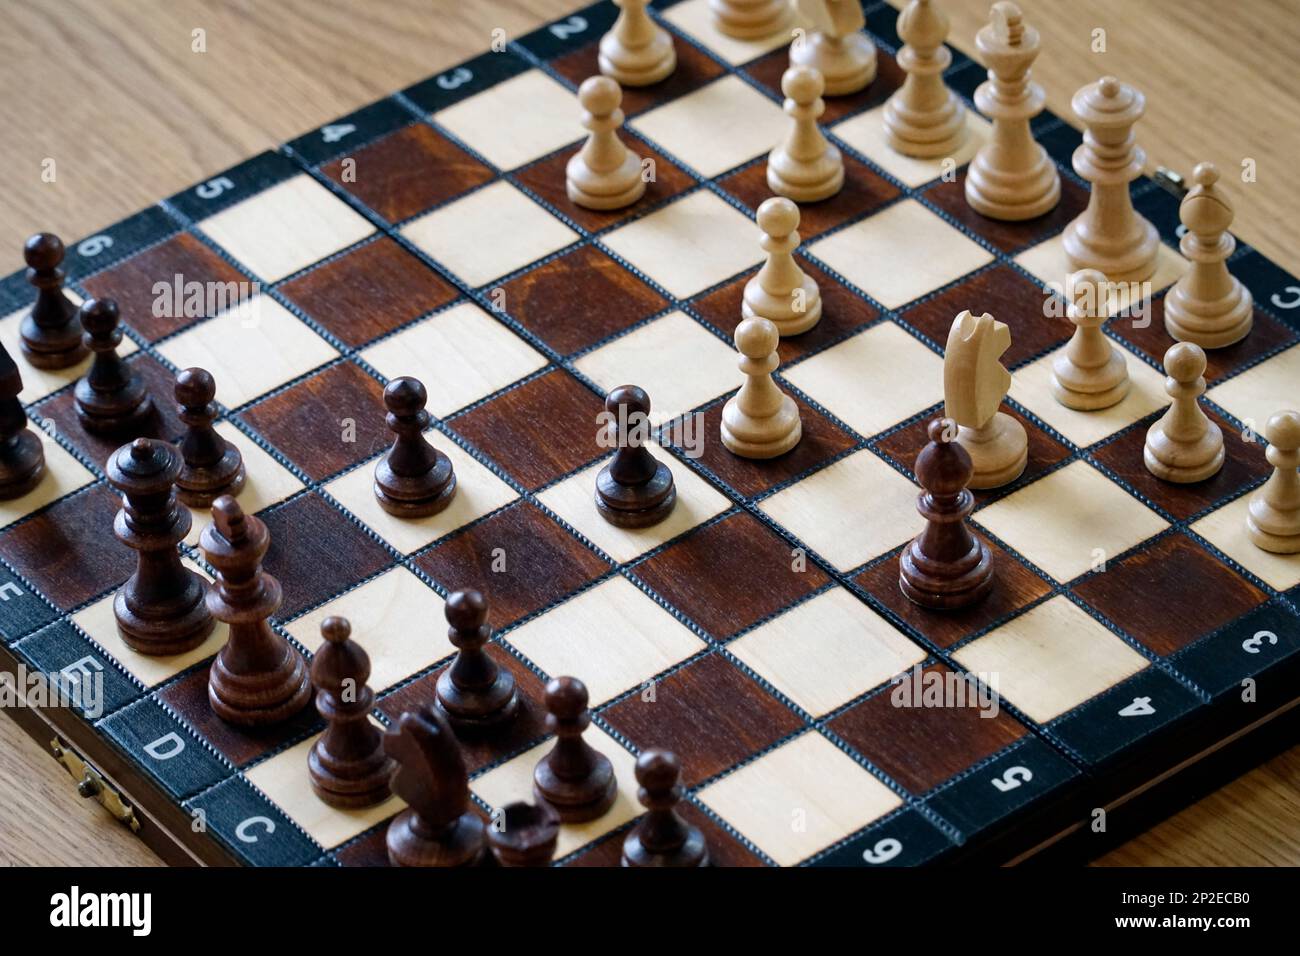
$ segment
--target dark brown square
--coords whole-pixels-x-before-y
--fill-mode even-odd
[[[812,352],[820,350],[844,338],[875,319],[879,314],[870,304],[811,263],[801,258],[798,265],[817,282],[822,301],[823,314],[818,323],[806,332],[779,340],[778,356],[783,366]],[[730,337],[742,319],[742,307],[745,285],[759,270],[754,269],[731,282],[695,300],[691,306],[698,316]]]
[[[142,352],[137,352],[124,359],[128,366],[140,375],[153,402],[155,410],[144,430],[146,436],[172,441],[185,431],[177,415],[178,406],[174,399],[175,374],[155,359]],[[102,468],[109,456],[126,442],[126,438],[108,438],[88,433],[82,426],[76,412],[74,389],[67,388],[36,406],[40,415],[52,421],[60,434],[69,442]],[[217,402],[221,400],[221,381],[217,379]]]
[[[236,727],[218,718],[209,703],[208,692],[209,662],[161,690],[158,695],[162,702],[171,708],[235,766],[242,767],[297,738],[305,736],[320,722],[315,707],[310,703],[292,718],[280,724],[260,728]]]
[[[967,171],[964,167],[952,182],[939,181],[924,193],[924,198],[938,208],[1005,253],[1016,252],[1059,232],[1087,207],[1089,193],[1067,176],[1061,176],[1061,200],[1053,209],[1036,218],[1017,222],[1001,221],[986,217],[977,212],[968,204],[965,193]]]
[[[719,401],[704,411],[704,441],[699,463],[743,496],[752,497],[816,468],[853,446],[854,440],[829,419],[800,400],[795,399],[801,414],[802,437],[794,449],[776,458],[761,460],[747,459],[731,453],[719,439],[724,401]],[[671,444],[683,447],[680,418],[664,430],[664,438]]]
[[[415,123],[320,167],[322,172],[390,222],[396,223],[450,200],[493,179],[493,170],[424,123]],[[344,164],[347,159],[355,160],[355,182],[346,182]]]
[[[93,297],[116,299],[125,324],[135,329],[151,342],[186,328],[201,319],[213,317],[204,309],[192,315],[183,314],[184,297],[163,315],[155,315],[154,306],[159,297],[154,291],[155,284],[161,282],[174,289],[178,276],[183,287],[190,283],[241,283],[249,280],[191,233],[181,233],[83,281],[84,288]],[[229,305],[237,304],[245,295],[228,296]]]
[[[1254,312],[1254,324],[1245,339],[1225,348],[1204,350],[1208,361],[1204,379],[1211,385],[1226,377],[1295,342],[1298,336],[1294,330],[1257,308]],[[1165,294],[1150,303],[1149,321],[1139,329],[1132,318],[1118,317],[1108,323],[1108,329],[1150,357],[1162,368],[1165,352],[1176,343],[1166,330],[1164,320]]]
[[[844,155],[845,183],[839,194],[819,202],[800,204],[799,234],[804,243],[810,242],[827,231],[864,217],[899,195],[899,189],[852,156]],[[720,181],[722,187],[755,212],[762,203],[773,196],[766,179],[767,161],[760,160]]]
[[[1237,429],[1211,410],[1205,409],[1207,416],[1220,427],[1224,438],[1225,458],[1222,469],[1209,479],[1189,485],[1159,480],[1144,465],[1144,449],[1148,424],[1130,428],[1113,440],[1097,448],[1091,456],[1135,488],[1141,495],[1178,520],[1185,520],[1215,507],[1270,472],[1262,444],[1247,444]]]
[[[597,417],[603,412],[603,400],[563,369],[554,369],[448,421],[451,427],[492,458],[526,487],[535,489],[573,471],[604,453],[596,441],[600,428]]]
[[[450,590],[476,588],[489,597],[491,626],[504,627],[574,592],[610,569],[610,565],[529,502],[519,502],[448,538],[415,559],[419,567]]]
[[[825,96],[826,111],[821,118],[822,124],[831,124],[851,114],[865,111],[883,103],[902,85],[905,75],[891,54],[877,46],[877,74],[874,80],[862,90],[845,96]],[[778,97],[782,97],[781,82],[782,75],[789,66],[788,47],[783,47],[747,65],[743,70]]]
[[[635,574],[679,610],[716,638],[724,641],[784,609],[827,582],[827,575],[813,565],[797,571],[792,566],[791,547],[754,517],[742,511],[698,530],[634,567]]]
[[[797,716],[719,654],[710,654],[670,674],[656,684],[652,701],[637,692],[602,712],[602,717],[639,749],[662,748],[676,753],[682,764],[682,784],[689,788],[713,777],[800,729],[802,724]]]
[[[264,564],[265,570],[277,578],[283,589],[283,602],[275,617],[279,620],[288,620],[376,573],[391,563],[390,556],[380,544],[316,493],[309,493],[258,514],[269,530],[271,542]]]
[[[678,62],[673,72],[661,82],[647,87],[624,86],[621,106],[626,116],[631,117],[696,90],[723,73],[723,67],[692,44],[677,37],[673,37]],[[597,41],[551,62],[553,69],[576,86],[588,78],[600,74]]]
[[[994,717],[985,717],[977,706],[896,706],[893,700],[894,688],[890,688],[866,699],[830,722],[830,728],[868,759],[914,795],[921,795],[1010,745],[1026,734],[1026,728],[1000,708]],[[923,668],[924,674],[952,675],[952,671],[940,662]]]
[[[977,316],[986,313],[1010,327],[1011,345],[1001,358],[1005,367],[1013,368],[1067,341],[1073,332],[1073,325],[1064,318],[1047,317],[1045,305],[1047,294],[1041,286],[1009,266],[995,265],[904,311],[901,317],[942,349],[946,346],[949,331],[956,316],[967,309]]]
[[[1267,601],[1268,596],[1224,564],[1183,533],[1174,533],[1095,573],[1074,587],[1075,593],[1150,650],[1162,656],[1170,655]]]
[[[618,262],[594,246],[583,246],[514,279],[504,285],[504,307],[508,313],[555,350],[566,355],[585,348],[632,326],[665,308],[668,301]]]
[[[382,237],[349,252],[281,286],[278,290],[347,346],[358,347],[452,301],[459,294],[453,286],[389,238]]]
[[[902,549],[896,550],[858,575],[854,582],[877,599],[939,648],[949,648],[971,635],[1007,618],[1048,594],[1053,586],[995,543],[981,537],[990,548],[995,569],[994,587],[985,600],[971,607],[950,611],[933,611],[912,603],[899,588],[899,556]]]
[[[135,555],[113,535],[112,527],[122,501],[109,486],[100,484],[57,502],[0,534],[0,552],[11,566],[28,580],[59,608],[70,610],[124,582],[135,571]]]
[[[684,801],[678,805],[678,811],[686,822],[700,829],[707,843],[710,866],[728,867],[760,867],[764,865],[763,861],[694,804]],[[619,830],[574,858],[568,865],[579,867],[621,867],[622,847],[635,822]]]
[[[385,425],[382,388],[376,380],[350,361],[343,361],[313,375],[291,387],[255,404],[240,414],[243,419],[312,478],[321,481],[384,448],[393,437]]]
[[[458,737],[468,770],[471,774],[488,764],[506,758],[535,744],[546,736],[544,697],[544,688],[541,680],[514,656],[495,645],[489,645],[486,651],[495,662],[514,676],[519,697],[519,711],[507,726],[477,735],[462,734]],[[384,697],[378,704],[380,710],[392,720],[398,719],[403,712],[419,707],[433,704],[436,699],[436,682],[449,663]],[[519,799],[531,799],[530,795],[522,794]]]

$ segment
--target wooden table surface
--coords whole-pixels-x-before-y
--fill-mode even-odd
[[[583,0],[279,0],[45,0],[9,6],[0,43],[1,166],[7,173],[0,215],[0,274],[21,267],[21,242],[35,230],[52,230],[69,240],[86,235],[242,160],[487,49],[495,27],[514,37],[581,5]],[[1293,0],[1253,0],[1249,5],[1210,0],[1020,0],[1027,19],[1039,28],[1044,43],[1034,76],[1047,89],[1049,109],[1069,118],[1069,97],[1081,85],[1109,72],[1145,91],[1149,108],[1137,131],[1150,161],[1188,174],[1196,161],[1213,160],[1223,170],[1238,211],[1234,230],[1293,274],[1300,273],[1300,201],[1291,167],[1300,150],[1300,86],[1294,83],[1294,56],[1300,49],[1300,23]],[[1300,748],[1293,748],[1103,858],[1112,865],[1300,864]],[[0,864],[156,865],[156,857],[94,803],[80,800],[65,772],[7,718],[0,719]],[[969,54],[989,5],[973,0],[947,0],[952,43]],[[1256,181],[1243,184],[1237,174],[1244,160],[1255,160]],[[205,30],[206,53],[192,52],[194,30]],[[46,159],[55,160],[55,182],[41,178]],[[1093,52],[1095,30],[1104,30],[1105,52]]]

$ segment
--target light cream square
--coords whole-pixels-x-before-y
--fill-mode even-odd
[[[792,866],[897,808],[903,802],[897,794],[815,731],[809,731],[700,790],[698,797],[781,866]]]
[[[383,539],[405,554],[410,554],[514,500],[517,496],[513,489],[457,445],[439,433],[431,433],[429,437],[432,443],[451,460],[457,480],[457,489],[451,503],[442,512],[422,518],[400,518],[390,515],[381,508],[373,493],[375,459],[369,460],[324,486],[324,490]]]
[[[990,262],[993,257],[989,252],[915,200],[907,199],[812,244],[807,250],[886,307],[894,309],[937,289]]]
[[[1124,284],[1116,286],[1109,301],[1111,316],[1125,310],[1134,297],[1134,291],[1148,296],[1173,284],[1189,267],[1189,263],[1170,247],[1161,242],[1158,249],[1156,271],[1147,284],[1135,286]],[[1037,278],[1059,291],[1063,288],[1066,278],[1072,271],[1064,249],[1061,232],[1051,238],[1026,250],[1015,257],[1015,261]]]
[[[601,244],[626,260],[681,301],[763,262],[757,227],[749,218],[708,190],[698,190],[645,217],[618,228],[602,237]]]
[[[219,400],[229,408],[237,408],[337,357],[339,353],[307,325],[269,296],[259,294],[231,309],[182,333],[158,346],[158,351],[177,368],[200,367],[209,370],[215,379]]]
[[[754,40],[738,39],[725,35],[714,26],[708,0],[689,0],[671,7],[665,12],[663,18],[693,38],[703,46],[731,65],[742,65],[778,47],[790,44],[795,27],[809,28],[810,24],[793,3],[794,13],[785,27],[769,36]]]
[[[581,122],[582,110],[575,95],[540,70],[532,69],[491,87],[433,115],[434,120],[500,169],[509,170],[554,151],[585,136]]]
[[[508,634],[510,643],[551,677],[571,675],[579,677],[588,688],[591,706],[598,706],[616,695],[638,685],[704,649],[705,644],[673,616],[622,576],[616,576],[575,596],[542,615],[528,621]]]
[[[427,411],[440,418],[481,399],[544,367],[548,363],[545,357],[473,303],[466,302],[438,313],[364,350],[360,357],[389,379],[413,374],[426,383],[429,396]]]
[[[1278,411],[1300,408],[1300,345],[1294,345],[1286,350],[1217,385],[1207,393],[1208,398],[1221,406],[1258,434],[1263,434],[1268,419]],[[1257,450],[1262,457],[1263,447]]]
[[[656,426],[675,418],[739,386],[741,377],[736,365],[736,352],[725,343],[683,312],[675,311],[638,327],[574,361],[577,370],[607,391],[624,384],[634,383],[645,390],[651,401],[650,420]],[[706,436],[706,440],[717,440],[715,436]]]
[[[776,103],[736,76],[726,76],[699,89],[639,116],[631,122],[632,127],[651,141],[704,176],[711,178],[761,155],[766,155],[788,135],[791,122]]]
[[[835,587],[767,622],[730,644],[728,650],[803,709],[818,718],[885,682],[925,659],[927,654],[863,602],[844,588]]]
[[[500,180],[411,221],[401,227],[402,235],[475,288],[514,271],[563,248],[579,238],[578,234],[507,181]]]
[[[217,433],[237,447],[242,454],[246,472],[245,485],[237,497],[245,514],[254,514],[294,495],[304,487],[304,483],[234,425],[223,421],[214,426]],[[185,540],[187,544],[196,545],[203,530],[211,523],[211,508],[189,509],[192,517],[192,528]]]
[[[43,370],[33,367],[22,358],[21,343],[21,322],[28,309],[23,308],[0,319],[0,343],[19,366],[23,387],[18,397],[23,404],[30,404],[72,384],[85,375],[92,361],[90,355],[74,366],[65,369]],[[128,334],[124,336],[117,350],[119,355],[125,357],[138,351],[138,346]],[[78,304],[83,300],[71,290],[67,290],[68,297]]]
[[[943,359],[892,321],[885,321],[785,370],[783,376],[863,436],[872,436],[917,414],[941,398],[943,390]]]
[[[908,541],[922,530],[922,523],[914,508],[918,491],[912,482],[865,448],[759,502],[759,508],[843,573]]]
[[[1081,459],[980,510],[974,519],[1062,584],[1115,557],[1165,529],[1167,522],[1088,463]]]
[[[989,137],[991,124],[973,110],[966,109],[966,135],[950,156],[930,158],[912,158],[895,151],[888,143],[883,123],[885,109],[884,105],[846,120],[833,128],[834,134],[885,171],[909,187],[915,188],[938,178],[950,169],[954,171],[972,159]]]
[[[662,521],[646,528],[619,528],[606,521],[597,511],[594,501],[596,477],[608,458],[570,476],[538,494],[539,501],[591,542],[611,556],[617,563],[625,563],[725,511],[731,505],[727,499],[693,471],[657,449],[655,456],[668,463],[673,472],[677,500],[672,512]]]
[[[994,675],[998,692],[1034,720],[1044,724],[1143,670],[1149,661],[1063,595],[1059,595],[956,651],[953,657],[971,672]]]
[[[374,231],[368,221],[305,173],[291,178],[201,221],[198,225],[206,234],[264,282],[275,282],[363,239]]]
[[[1120,346],[1112,343],[1112,347],[1125,359],[1130,381],[1129,392],[1122,401],[1108,408],[1089,411],[1074,410],[1060,403],[1052,394],[1051,385],[1054,361],[1065,350],[1064,346],[1014,371],[1010,396],[1076,445],[1086,448],[1128,426],[1137,420],[1168,405],[1170,401],[1164,390],[1164,376],[1141,359]]]
[[[285,750],[246,771],[245,775],[249,782],[263,793],[310,836],[328,850],[362,833],[404,808],[405,803],[395,796],[375,806],[357,810],[338,809],[330,806],[317,797],[310,784],[307,774],[308,755],[320,735],[316,735]]]
[[[616,800],[608,811],[594,820],[582,823],[560,825],[555,857],[561,858],[574,852],[644,812],[636,797],[638,786],[634,776],[635,757],[600,727],[592,726],[586,731],[585,738],[589,744],[610,759],[618,787]],[[519,800],[532,802],[533,772],[537,764],[554,746],[554,740],[548,740],[471,781],[471,791],[491,807],[497,809]]]
[[[1300,583],[1300,554],[1275,554],[1257,547],[1248,535],[1246,523],[1250,499],[1256,492],[1251,492],[1202,518],[1191,526],[1192,531],[1202,536],[1229,557],[1279,591],[1288,590]]]
[[[365,650],[371,659],[372,669],[369,684],[376,693],[431,666],[456,651],[446,637],[442,597],[406,568],[398,566],[333,599],[287,625],[287,630],[305,647],[313,652],[322,645],[319,627],[328,616],[341,616],[348,619],[352,627],[352,636]]]
[[[94,475],[51,437],[35,426],[29,426],[29,430],[39,438],[44,451],[46,473],[36,487],[19,498],[0,501],[0,529],[89,484],[96,479]]]

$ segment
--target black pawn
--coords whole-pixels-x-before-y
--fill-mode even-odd
[[[208,508],[221,494],[237,495],[245,483],[246,474],[240,451],[216,432],[212,425],[218,413],[214,401],[216,389],[212,375],[202,368],[188,368],[177,374],[174,395],[180,407],[180,419],[187,429],[178,443],[183,461],[183,467],[177,480],[178,496],[182,502],[192,508]]]
[[[608,810],[617,796],[617,784],[610,760],[585,742],[582,735],[590,723],[587,689],[581,681],[572,677],[560,677],[550,681],[546,688],[547,729],[557,737],[554,748],[539,761],[534,771],[534,794],[537,801],[549,803],[564,823],[583,822],[598,818]]]
[[[22,320],[20,330],[24,357],[32,366],[43,369],[60,369],[76,365],[89,355],[82,338],[82,328],[77,319],[77,306],[64,292],[65,273],[60,267],[65,255],[64,245],[57,236],[47,233],[39,233],[29,238],[24,246],[24,257],[28,267],[26,275],[28,282],[37,289],[37,298],[30,311]]]
[[[440,676],[436,685],[436,703],[456,731],[473,731],[495,726],[510,720],[518,712],[518,698],[513,674],[500,666],[483,650],[492,630],[486,625],[487,605],[482,594],[472,590],[452,592],[445,603],[445,616],[449,625],[448,638],[459,651],[451,665]]]
[[[384,392],[384,401],[388,411],[386,423],[397,437],[389,452],[376,464],[374,492],[380,506],[388,513],[398,517],[422,517],[438,513],[449,505],[455,494],[456,478],[450,460],[428,442],[423,433],[431,419],[425,408],[428,393],[422,383],[411,377],[400,377],[390,382]]]
[[[325,642],[312,659],[311,678],[316,691],[316,708],[327,726],[325,731],[312,747],[308,757],[309,773],[313,789],[323,802],[338,808],[361,808],[381,803],[391,795],[390,779],[396,765],[384,752],[381,732],[368,718],[374,703],[374,693],[367,684],[371,669],[368,655],[351,637],[350,623],[342,617],[330,616],[322,622],[320,630]]]
[[[77,413],[82,427],[91,434],[114,437],[137,437],[146,433],[153,423],[154,409],[152,401],[139,374],[118,355],[117,349],[123,337],[117,303],[110,299],[92,299],[84,302],[80,310],[80,321],[85,331],[84,340],[95,356],[86,375],[76,383],[74,394]]]
[[[934,419],[928,427],[929,442],[918,456],[914,472],[923,491],[918,497],[917,507],[927,526],[900,555],[900,588],[910,600],[925,607],[942,610],[966,607],[983,599],[991,589],[994,570],[989,548],[971,533],[965,521],[973,509],[973,497],[967,486],[973,471],[970,455],[956,440],[957,425],[949,419]]]
[[[544,803],[515,802],[503,807],[487,832],[489,846],[496,861],[503,867],[546,867],[552,862],[557,845],[560,821],[554,810]]]
[[[701,831],[681,818],[675,809],[682,797],[679,760],[673,753],[659,750],[647,750],[637,760],[635,771],[639,786],[638,800],[649,811],[623,841],[622,864],[629,867],[699,867],[708,865],[707,845]]]
[[[597,475],[595,501],[600,514],[613,525],[629,528],[647,527],[663,520],[671,513],[676,502],[674,479],[668,466],[658,461],[643,444],[649,434],[650,400],[644,390],[631,384],[614,388],[605,399],[605,410],[612,418],[617,445],[614,457]]]
[[[16,499],[33,490],[41,481],[45,473],[45,459],[41,440],[28,426],[28,420],[18,397],[22,390],[21,374],[16,364],[4,347],[0,344],[0,500]]]

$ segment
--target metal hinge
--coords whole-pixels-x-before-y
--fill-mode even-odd
[[[1162,187],[1180,199],[1188,193],[1189,189],[1183,176],[1175,171],[1163,166],[1158,166],[1153,178]]]
[[[139,832],[140,824],[133,807],[123,800],[119,792],[110,785],[99,771],[86,761],[58,737],[50,741],[50,748],[54,756],[65,768],[77,783],[77,793],[84,798],[95,798],[116,819],[134,832]]]

